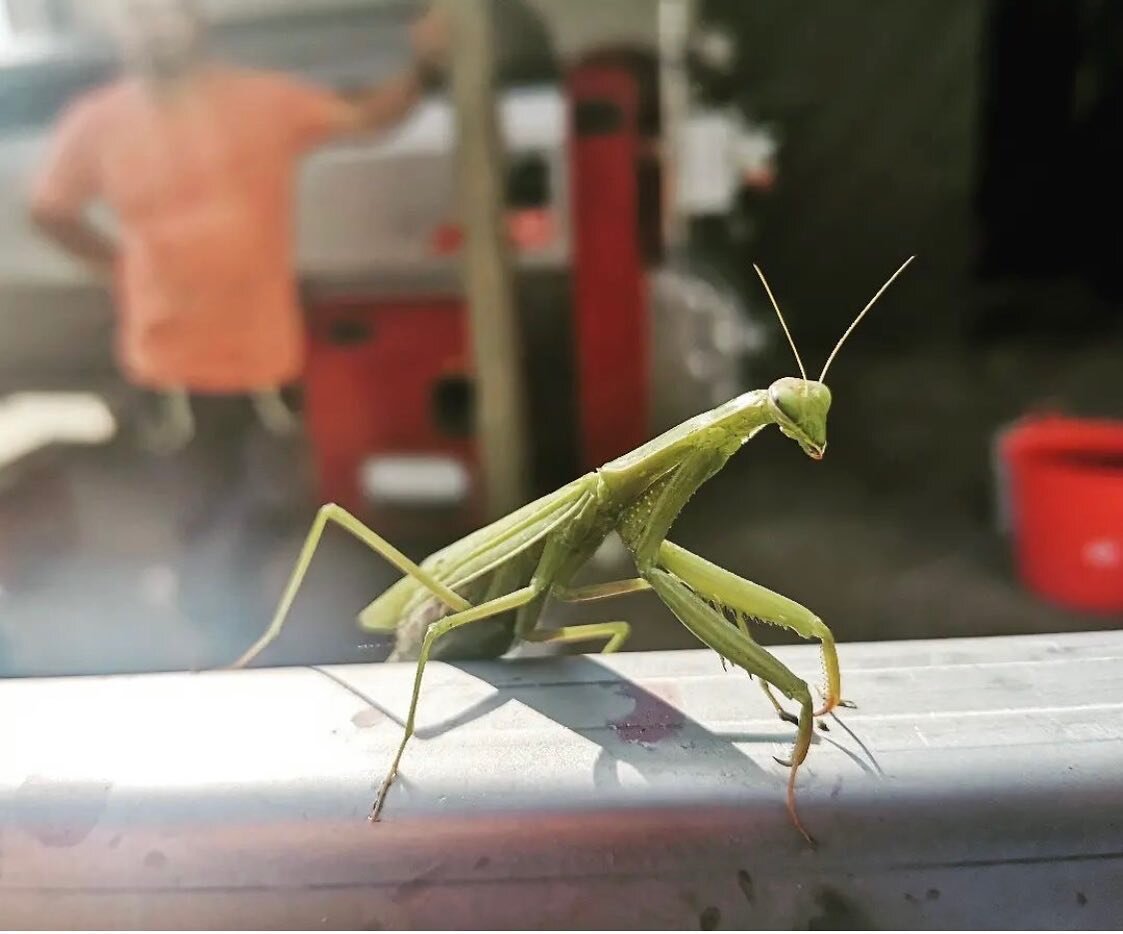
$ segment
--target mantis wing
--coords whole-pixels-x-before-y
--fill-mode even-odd
[[[503,578],[511,578],[512,562],[538,548],[545,536],[577,508],[587,494],[588,478],[579,479],[531,503],[436,552],[421,562],[421,566],[438,580],[471,602],[487,590],[488,580],[507,565],[508,571]],[[424,619],[425,625],[446,614],[449,608],[422,582],[408,576],[398,581],[360,612],[359,623],[365,630],[395,631],[408,620]],[[534,566],[534,560],[518,561],[520,580],[503,580],[513,589],[525,584]]]

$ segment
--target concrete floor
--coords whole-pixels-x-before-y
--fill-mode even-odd
[[[1117,627],[1123,618],[1090,616],[1051,607],[1020,588],[1010,565],[1007,544],[995,529],[990,449],[995,429],[1035,405],[1054,404],[1080,413],[1118,415],[1123,409],[1123,382],[1118,377],[1122,341],[1115,338],[1066,347],[1027,344],[967,352],[950,344],[902,353],[853,348],[832,371],[833,407],[828,457],[814,464],[775,431],[759,436],[692,500],[675,529],[674,540],[734,571],[797,599],[823,616],[841,641],[1062,631]],[[176,615],[167,561],[175,546],[165,504],[176,492],[160,488],[122,445],[69,456],[60,477],[74,504],[69,550],[35,560],[34,575],[0,597],[0,670],[11,676],[194,668],[230,661],[251,642],[266,620],[247,620],[243,632],[203,632]],[[261,662],[271,664],[344,662],[384,657],[386,645],[375,645],[353,626],[354,614],[396,575],[340,533],[329,537],[296,604],[287,632]],[[633,649],[690,647],[694,640],[649,593],[552,613],[553,622],[627,618],[634,624]],[[302,535],[262,557],[261,592],[270,603],[280,592]],[[627,563],[609,552],[588,579],[627,576]],[[56,490],[43,494],[43,510],[53,510],[62,502]],[[782,630],[758,633],[762,642],[788,641]]]

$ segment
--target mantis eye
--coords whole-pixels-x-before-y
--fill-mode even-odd
[[[798,419],[797,407],[788,393],[778,392],[774,390],[770,390],[770,399],[777,409],[788,419],[793,422]]]

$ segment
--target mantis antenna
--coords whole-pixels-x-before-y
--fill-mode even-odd
[[[912,261],[916,256],[910,256],[901,266],[886,282],[854,320],[841,337],[825,363],[818,381],[822,382],[831,363],[843,344],[860,321],[889,286]]]
[[[794,354],[803,380],[807,382],[806,372],[791,334],[788,328],[781,312],[763,273],[757,264],[754,263],[754,268],[758,274],[771,301],[780,321],[782,327],[792,349]]]

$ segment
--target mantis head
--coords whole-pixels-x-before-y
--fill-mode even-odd
[[[781,432],[798,443],[805,454],[816,460],[822,459],[826,448],[826,418],[831,402],[831,392],[824,383],[800,378],[786,377],[775,381],[768,389],[768,403],[774,419]]]
[[[796,441],[807,455],[817,461],[823,458],[826,448],[826,417],[832,401],[831,393],[824,381],[828,368],[843,344],[860,321],[887,288],[914,259],[910,256],[887,281],[848,327],[831,352],[817,380],[809,380],[789,330],[768,284],[758,266],[754,266],[768,294],[795,356],[800,372],[800,377],[785,377],[777,380],[768,388],[768,405],[774,421],[784,435]]]

